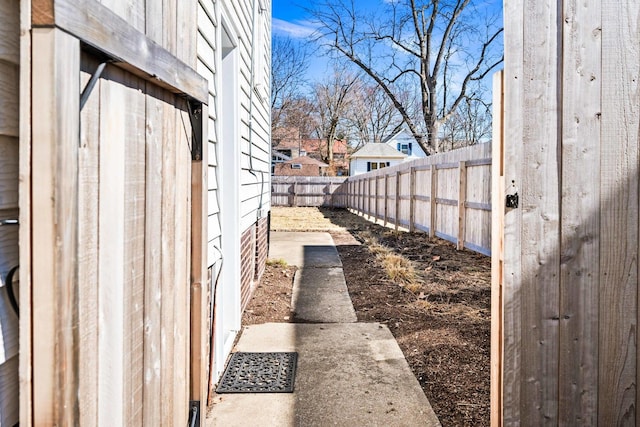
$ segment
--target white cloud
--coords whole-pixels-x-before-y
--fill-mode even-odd
[[[305,38],[313,34],[316,29],[311,22],[305,21],[301,21],[291,22],[283,20],[276,18],[272,18],[272,25],[273,33],[275,34],[288,36],[292,38]]]

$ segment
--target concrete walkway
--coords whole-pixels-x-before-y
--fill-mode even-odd
[[[310,323],[273,323],[246,327],[234,351],[262,352],[281,351],[295,351],[299,353],[294,394],[223,394],[207,419],[207,426],[350,426],[436,426],[440,425],[394,338],[386,326],[378,323],[358,323],[346,286],[341,262],[330,235],[326,233],[298,233],[272,232],[271,237],[270,259],[281,259],[299,267],[294,282],[292,301],[296,321]]]

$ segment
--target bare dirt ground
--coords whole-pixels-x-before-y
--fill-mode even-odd
[[[468,251],[457,251],[452,244],[440,239],[431,239],[424,233],[395,232],[343,210],[330,210],[310,208],[273,208],[272,213],[272,230],[305,231],[329,231],[332,235],[342,260],[347,284],[359,321],[374,321],[387,324],[397,340],[406,358],[443,426],[476,426],[489,425],[490,343],[490,258]],[[271,259],[265,274],[243,319],[245,324],[290,321],[289,307],[294,268]]]

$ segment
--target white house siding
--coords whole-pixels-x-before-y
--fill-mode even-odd
[[[405,144],[411,144],[411,154],[404,161],[409,161],[414,160],[417,158],[426,158],[427,156],[420,146],[416,141],[414,137],[405,130],[399,132],[389,140],[385,143],[394,149],[398,150],[398,143]]]
[[[208,260],[212,275],[216,308],[216,330],[214,334],[214,360],[213,375],[218,378],[235,336],[240,329],[241,311],[263,269],[266,248],[267,214],[270,209],[270,112],[269,105],[271,4],[271,0],[199,0],[198,21],[198,70],[209,82],[208,161],[209,165],[208,232]]]
[[[388,162],[390,167],[402,163],[405,159],[381,158],[358,158],[351,161],[350,166],[351,168],[350,175],[353,176],[368,172],[368,162]]]
[[[12,0],[0,0],[0,214],[0,220],[18,219],[18,196],[19,102],[19,36],[20,32],[19,21],[19,2]],[[0,226],[0,426],[12,426],[18,422],[18,319],[8,302],[5,280],[10,269],[18,264],[18,226]]]

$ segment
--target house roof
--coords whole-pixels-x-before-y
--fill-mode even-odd
[[[404,128],[400,128],[385,138],[380,142],[385,143],[386,143],[390,141],[395,138],[395,137],[401,133],[405,132],[405,130]]]
[[[366,157],[373,158],[395,158],[402,159],[408,156],[400,152],[395,149],[384,143],[368,143],[360,149],[351,155],[351,158],[362,158]]]
[[[326,139],[303,139],[301,140],[297,138],[283,138],[274,144],[274,149],[280,150],[289,149],[295,149],[299,148],[309,153],[319,152],[321,148],[326,148]],[[348,143],[344,140],[334,140],[333,153],[336,154],[347,154]],[[272,137],[275,142],[276,138]]]
[[[276,150],[273,150],[272,152],[272,156],[279,159],[280,160],[286,161],[291,159],[291,157],[284,154]]]
[[[322,148],[326,148],[326,140],[322,139],[307,139],[302,141],[302,148],[309,153],[314,152],[318,152]],[[347,145],[346,141],[342,140],[334,140],[333,151],[334,154],[347,154]]]
[[[283,163],[290,164],[307,164],[316,165],[320,167],[328,167],[329,165],[317,160],[307,156],[301,156],[292,159],[285,162]]]

